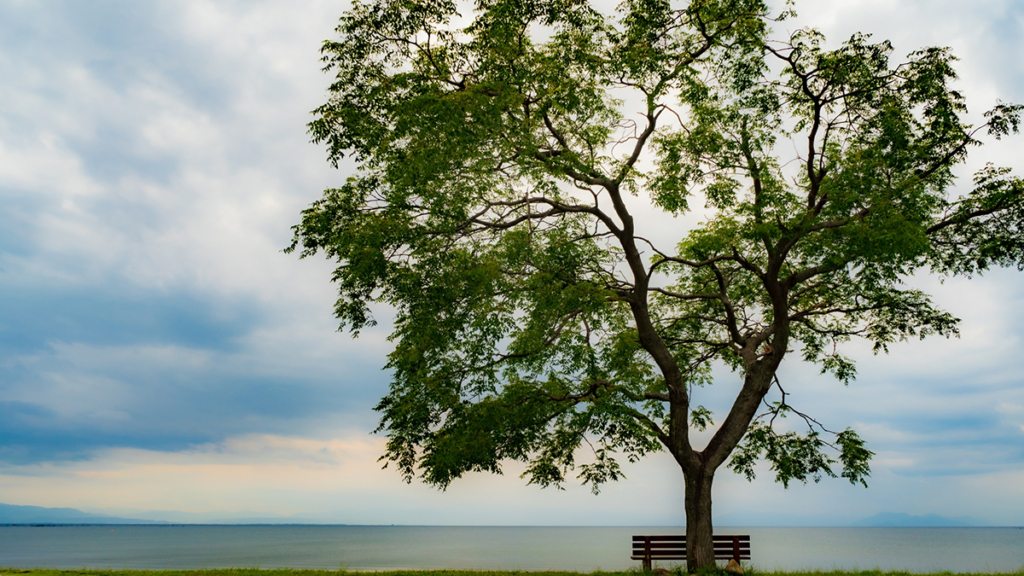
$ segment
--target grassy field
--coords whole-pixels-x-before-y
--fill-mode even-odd
[[[239,568],[229,569],[194,570],[101,570],[83,569],[77,570],[0,568],[0,576],[17,575],[40,576],[346,576],[365,576],[369,574],[376,576],[645,576],[649,574],[637,569],[618,572],[596,572],[590,573],[547,571],[480,571],[458,570],[415,570],[364,572],[317,570]],[[914,573],[899,571],[884,571],[876,570],[854,571],[763,572],[747,568],[744,576],[953,576],[957,574],[984,574],[988,576],[1024,576],[1024,566],[1016,572],[982,572],[962,573],[946,572]],[[721,570],[708,572],[700,576],[732,575]],[[683,576],[677,570],[674,575]]]

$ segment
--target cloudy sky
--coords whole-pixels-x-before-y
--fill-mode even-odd
[[[386,390],[387,322],[356,339],[335,331],[328,262],[282,254],[300,210],[347,174],[331,168],[304,132],[310,111],[323,100],[328,79],[319,71],[318,49],[347,5],[343,2],[225,1],[0,1],[0,503],[129,512],[165,510],[214,515],[296,515],[324,521],[365,524],[682,524],[682,482],[678,469],[665,454],[626,468],[627,479],[596,496],[574,486],[563,492],[525,487],[513,466],[502,476],[475,476],[457,482],[446,492],[408,484],[375,462],[383,449],[372,407]],[[1024,275],[1002,270],[971,280],[912,279],[963,321],[961,339],[904,343],[877,358],[863,345],[849,348],[859,362],[859,379],[848,388],[792,362],[782,372],[795,403],[834,429],[855,426],[877,453],[869,490],[837,480],[782,490],[766,473],[752,485],[724,470],[718,476],[714,502],[718,524],[842,524],[883,511],[971,517],[996,525],[1024,525]],[[1010,0],[845,0],[832,2],[797,1],[800,21],[779,24],[782,31],[813,24],[837,41],[859,30],[892,40],[899,55],[927,45],[950,45],[960,58],[961,83],[975,119],[998,99],[1024,103],[1024,4]],[[966,176],[989,160],[1024,173],[1020,137],[976,149]],[[707,405],[722,410],[739,380],[725,372]]]

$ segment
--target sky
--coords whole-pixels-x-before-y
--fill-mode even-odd
[[[204,518],[288,516],[312,521],[358,524],[561,525],[682,525],[682,473],[665,453],[625,467],[626,480],[607,486],[598,497],[574,484],[561,491],[526,486],[514,464],[502,476],[474,475],[457,481],[445,492],[402,480],[376,460],[384,450],[372,408],[387,389],[388,315],[357,339],[336,330],[329,261],[283,254],[301,210],[352,171],[350,164],[334,170],[305,133],[311,110],[324,100],[329,78],[321,72],[318,51],[348,4],[323,1],[0,1],[0,503],[73,508],[156,518]],[[881,512],[969,516],[989,525],[1024,525],[1024,276],[1014,270],[999,270],[971,279],[911,278],[961,321],[961,338],[897,344],[889,355],[873,356],[866,344],[846,348],[858,362],[859,378],[847,387],[790,358],[780,373],[795,406],[835,429],[854,427],[876,453],[867,490],[837,479],[782,489],[764,467],[753,484],[721,469],[714,490],[715,524],[841,525]],[[775,25],[781,33],[806,25],[820,28],[834,45],[858,30],[892,40],[897,57],[931,44],[953,47],[972,120],[998,101],[1024,102],[1024,3],[1007,0],[850,0],[823,2],[796,1],[799,19]],[[1023,135],[973,149],[960,192],[987,160],[1023,172]],[[723,412],[739,377],[722,370],[704,405]],[[663,218],[653,224],[669,235],[674,222]]]

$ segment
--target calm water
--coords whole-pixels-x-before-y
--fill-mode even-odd
[[[631,534],[679,534],[682,529],[619,527],[367,527],[341,526],[190,526],[0,526],[0,566],[15,567],[180,569],[230,567],[280,567],[373,570],[406,568],[425,569],[455,568],[503,569],[618,570],[640,565],[629,559]],[[879,568],[918,571],[1010,571],[1024,568],[1024,529],[1008,528],[722,528],[717,532],[751,534],[753,565],[765,569]]]

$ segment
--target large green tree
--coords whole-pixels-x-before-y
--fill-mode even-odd
[[[976,175],[972,192],[953,195],[953,169],[984,134],[996,137],[1017,131],[1019,106],[997,104],[979,127],[966,125],[964,99],[952,86],[954,57],[944,48],[926,48],[893,64],[890,45],[858,34],[832,50],[813,29],[782,39],[771,37],[772,16],[762,0],[696,0],[678,7],[662,0],[628,0],[609,16],[577,0],[477,0],[474,6],[441,0],[373,0],[355,3],[338,28],[340,39],[323,44],[324,62],[336,78],[310,126],[313,141],[327,145],[332,163],[354,157],[355,175],[304,210],[291,249],[336,259],[337,318],[355,332],[373,324],[370,304],[383,301],[395,310],[390,392],[377,406],[388,441],[385,457],[405,476],[443,487],[468,471],[500,471],[503,461],[524,461],[529,483],[558,486],[572,472],[593,487],[622,476],[616,457],[632,460],[666,449],[683,471],[689,569],[712,565],[711,486],[722,464],[752,478],[755,462],[765,457],[782,483],[839,475],[863,484],[871,453],[852,429],[832,434],[782,401],[766,402],[784,358],[814,363],[846,383],[855,368],[834,346],[855,337],[869,339],[878,351],[906,337],[955,334],[958,320],[903,283],[913,274],[967,275],[1024,261],[1024,182],[993,166]],[[742,385],[729,412],[716,418],[697,401],[717,362],[742,375]],[[677,231],[668,245],[657,244],[645,219],[654,209],[678,215],[702,210],[702,224]],[[772,427],[789,412],[807,420],[806,433]],[[714,431],[706,446],[692,445],[692,428]]]

